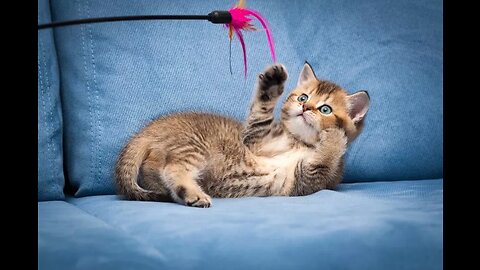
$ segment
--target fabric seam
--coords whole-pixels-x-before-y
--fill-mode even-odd
[[[82,55],[84,67],[85,77],[85,82],[87,90],[87,101],[88,105],[89,123],[89,133],[91,134],[90,138],[89,143],[92,147],[94,145],[93,114],[92,110],[91,93],[90,83],[88,77],[87,56],[87,52],[85,42],[85,27],[83,24],[80,28],[81,32],[82,48]],[[94,169],[94,155],[93,151],[88,151],[90,152],[89,165],[89,170],[90,178],[95,178]],[[76,0],[78,17],[79,16],[80,18],[82,14],[81,9],[81,5],[78,0]],[[81,182],[80,185],[81,187]]]
[[[92,28],[91,26],[88,26],[90,45],[91,60],[92,78],[93,81],[92,86],[92,94],[94,94],[93,107],[94,115],[96,122],[95,124],[96,128],[95,133],[96,151],[95,160],[95,164],[94,181],[98,181],[96,182],[99,183],[101,178],[102,160],[103,155],[100,140],[101,142],[101,132],[100,109],[100,102],[99,90],[96,79],[96,66],[94,52],[94,42]],[[87,18],[90,18],[90,4],[88,0],[85,3]]]
[[[44,119],[47,120],[48,116],[47,114],[46,103],[46,91],[44,83],[44,72],[45,72],[42,68],[41,62],[42,61],[38,60],[39,76],[40,82],[41,96],[43,112]],[[47,144],[46,142],[47,149],[46,153],[42,153],[45,155],[44,168],[44,170],[47,170],[50,164],[48,162],[48,156],[51,151],[49,141],[47,137]],[[45,59],[44,45],[42,41],[40,40],[39,39],[42,53],[42,58]],[[48,133],[48,123],[45,123],[46,127],[44,127],[46,131],[47,135]],[[45,178],[48,178],[48,172],[44,171],[43,175],[44,174]]]
[[[51,91],[52,91],[50,82],[49,77],[46,55],[46,51],[44,43],[42,43],[42,47],[44,67],[44,75],[46,87],[46,92],[47,102],[53,106],[54,105],[52,101],[52,95]],[[50,148],[50,155],[51,157],[55,156],[55,146],[53,142],[54,123],[53,122],[53,109],[48,111],[50,112],[45,111],[46,117],[50,120],[47,124],[47,133],[51,133],[51,136],[48,136],[48,144],[50,145],[49,150]],[[52,180],[56,179],[55,178],[53,165],[54,167],[54,162],[49,162],[50,174]]]

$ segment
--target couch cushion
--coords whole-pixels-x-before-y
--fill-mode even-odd
[[[222,26],[196,21],[144,21],[140,22],[122,22],[65,27],[56,29],[55,34],[61,69],[66,138],[65,142],[68,174],[77,196],[114,193],[113,170],[115,160],[121,148],[134,133],[155,117],[175,111],[198,110],[217,112],[240,119],[245,117],[256,76],[271,61],[265,35],[261,32],[246,33],[249,72],[247,80],[243,79],[242,56],[238,40],[234,40],[232,49],[233,75],[229,74],[227,30]],[[352,146],[347,157],[345,182],[362,181],[442,178],[442,61],[442,2],[394,1],[305,1],[300,3],[285,1],[248,1],[249,7],[257,9],[269,20],[276,43],[278,61],[286,65],[291,75],[287,87],[292,88],[305,60],[311,61],[319,77],[334,80],[351,92],[362,89],[368,89],[372,100],[364,132]],[[213,10],[229,8],[233,2],[184,0],[181,5],[167,1],[149,1],[107,0],[73,1],[52,0],[54,20],[140,14],[206,14]]]
[[[135,238],[144,244],[140,247],[129,247],[142,249],[143,245],[151,246],[168,259],[158,269],[375,269],[443,269],[443,179],[432,180],[342,184],[337,191],[324,190],[305,197],[280,197],[225,199],[213,199],[213,208],[205,209],[193,208],[171,203],[121,201],[115,196],[98,196],[72,199],[68,201],[111,227],[122,231],[125,237]],[[43,255],[62,257],[64,253],[75,261],[71,254],[77,252],[76,256],[82,257],[82,252],[92,253],[88,251],[71,251],[63,249],[56,253],[50,253],[56,244],[62,247],[85,242],[103,242],[105,247],[114,246],[119,253],[125,252],[122,263],[132,265],[137,260],[122,243],[108,244],[112,239],[96,233],[85,236],[71,233],[72,238],[64,237],[45,243]],[[72,227],[64,225],[63,229],[56,227],[57,233],[66,234]],[[76,220],[66,216],[67,224],[76,224]],[[85,225],[77,224],[74,228],[81,231]],[[48,265],[63,265],[52,261]],[[110,256],[102,254],[107,261]]]
[[[38,202],[38,269],[60,270],[73,269],[161,269],[168,259],[154,247],[135,236],[130,236],[119,228],[116,228],[72,205],[62,201]]]
[[[62,119],[59,86],[59,79],[57,58],[52,30],[48,29],[38,31],[38,200],[64,199],[63,191],[64,183],[62,148]],[[38,0],[38,24],[51,22],[49,0]]]

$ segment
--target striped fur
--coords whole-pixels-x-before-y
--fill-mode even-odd
[[[231,198],[247,196],[298,196],[307,195],[326,188],[334,188],[342,179],[343,163],[342,159],[347,146],[360,132],[368,106],[367,100],[361,92],[349,96],[343,89],[331,82],[318,80],[307,62],[299,78],[298,85],[283,102],[280,119],[274,120],[274,108],[284,89],[284,83],[288,77],[285,67],[279,64],[268,67],[265,72],[259,75],[257,86],[249,114],[244,124],[229,118],[207,113],[177,113],[154,120],[131,139],[121,152],[116,164],[115,177],[119,193],[131,200],[173,201],[190,206],[201,207],[211,207],[211,197],[224,197]],[[318,107],[325,104],[332,108],[332,113],[328,115],[321,114]],[[303,94],[310,96],[306,102],[299,102],[297,97]]]

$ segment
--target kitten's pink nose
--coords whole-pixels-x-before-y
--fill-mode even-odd
[[[314,108],[310,105],[308,104],[304,104],[302,105],[303,111],[304,112],[308,110],[312,110]]]

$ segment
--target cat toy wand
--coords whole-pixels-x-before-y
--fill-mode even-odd
[[[147,15],[129,16],[107,17],[81,19],[55,22],[38,25],[38,30],[59,27],[82,24],[101,23],[106,22],[127,21],[150,20],[207,20],[215,24],[224,24],[229,30],[228,36],[230,41],[230,71],[232,74],[231,67],[231,42],[233,39],[233,33],[235,33],[241,44],[243,53],[244,65],[244,76],[246,79],[247,69],[246,47],[243,36],[242,31],[255,31],[257,30],[251,22],[252,20],[251,16],[252,16],[259,20],[266,33],[270,51],[273,61],[276,62],[274,44],[270,29],[267,22],[260,13],[254,10],[245,8],[245,0],[239,0],[239,2],[227,11],[223,10],[218,10],[210,12],[208,15]]]

